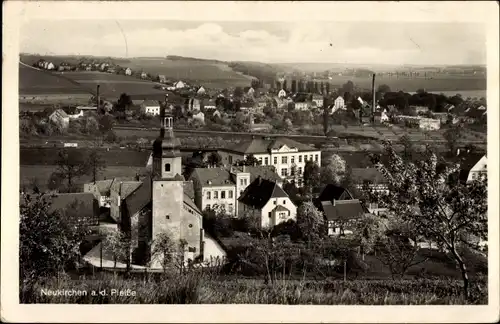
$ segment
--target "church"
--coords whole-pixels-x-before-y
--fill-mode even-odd
[[[155,245],[160,234],[167,233],[176,250],[177,254],[187,263],[201,263],[214,258],[221,259],[225,258],[225,253],[213,238],[206,236],[203,229],[203,220],[202,213],[192,200],[185,192],[185,180],[182,175],[182,167],[180,149],[180,141],[175,137],[173,127],[173,117],[166,115],[164,107],[161,112],[161,127],[159,137],[153,142],[152,156],[153,160],[151,174],[141,181],[121,183],[122,188],[126,184],[129,190],[117,189],[116,201],[111,201],[111,217],[116,223],[115,228],[123,233],[131,244],[128,256],[119,264],[139,268],[162,269],[162,255],[154,255]],[[96,258],[102,258],[102,247],[96,247],[84,258],[93,264],[97,262]],[[104,257],[109,260],[109,250]]]

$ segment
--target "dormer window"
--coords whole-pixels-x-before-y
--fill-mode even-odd
[[[165,166],[165,172],[170,172],[171,168],[170,163],[166,163]]]

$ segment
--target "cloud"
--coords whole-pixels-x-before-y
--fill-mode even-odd
[[[87,21],[38,21],[28,23],[22,30],[21,50],[26,52],[118,56],[154,56],[179,55],[226,60],[247,60],[269,62],[322,62],[379,63],[452,64],[484,59],[484,38],[477,27],[466,33],[464,25],[457,29],[450,25],[435,25],[369,23],[359,24],[310,22],[281,24],[279,33],[273,33],[273,27],[267,28],[265,24],[254,25],[249,23],[232,26],[214,22],[194,23],[190,25],[179,26],[152,21],[142,24],[138,21],[98,21],[94,23]]]

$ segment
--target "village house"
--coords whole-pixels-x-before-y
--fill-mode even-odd
[[[307,101],[303,101],[305,102],[294,102],[295,110],[300,110],[302,111],[309,110],[311,106],[311,103]]]
[[[470,182],[477,179],[483,175],[487,175],[487,158],[486,154],[479,153],[475,152],[468,152],[464,149],[458,149],[456,159],[455,157],[454,161],[460,164],[459,180],[463,182]]]
[[[312,101],[315,103],[317,108],[322,108],[324,104],[324,100],[323,96],[316,94],[315,93],[312,97]]]
[[[155,116],[160,115],[160,105],[158,101],[150,100],[146,100],[141,103],[141,111],[146,114]]]
[[[430,130],[436,130],[440,129],[441,123],[441,121],[437,119],[429,118],[425,118],[418,116],[413,116],[399,115],[394,117],[397,122],[402,122],[409,126],[417,127],[421,129],[429,131]]]
[[[253,216],[260,220],[260,224],[261,228],[272,228],[277,225],[292,220],[296,220],[297,214],[297,208],[283,189],[274,182],[258,177],[246,188],[237,201],[241,204],[239,216]]]
[[[193,113],[193,117],[192,115],[193,120],[195,120],[203,124],[205,124],[205,115],[202,111],[198,110],[195,110]]]
[[[487,119],[487,114],[486,107],[484,106],[480,106],[478,107],[469,107],[464,111],[464,115],[460,119],[464,121],[469,124],[472,124],[477,123],[481,121],[486,121]]]
[[[346,109],[345,101],[343,97],[342,96],[338,96],[335,100],[333,105],[332,108],[331,112],[332,114],[341,109],[344,110]]]
[[[255,138],[249,141],[245,141],[228,148],[223,148],[218,151],[222,158],[222,163],[226,165],[232,165],[240,161],[244,161],[249,155],[253,155],[259,162],[260,164],[265,166],[270,165],[276,168],[276,172],[280,175],[283,180],[298,178],[298,185],[302,186],[302,176],[306,162],[310,160],[321,166],[321,151],[308,145],[297,142],[288,138]]]
[[[360,218],[368,212],[362,205],[358,199],[354,199],[349,191],[341,187],[330,184],[329,183],[322,191],[318,198],[313,202],[316,206],[323,214],[327,223],[327,235],[332,236],[349,234],[353,234],[352,222],[355,220]]]
[[[84,224],[88,226],[99,226],[99,215],[100,215],[98,202],[91,193],[62,193],[48,196],[50,202],[50,206],[48,212],[51,213],[56,211],[62,213],[65,218],[72,217],[69,221],[75,224]]]
[[[410,109],[413,109],[417,115],[424,114],[428,112],[429,112],[429,108],[426,106],[410,106]]]
[[[247,93],[247,94],[249,97],[253,97],[255,93],[255,91],[253,87],[250,87],[250,88]]]
[[[200,86],[198,90],[197,89],[197,94],[200,95],[204,95],[206,92],[203,86]]]
[[[388,182],[382,174],[377,168],[368,168],[351,168],[351,174],[352,180],[357,190],[364,190],[366,186],[369,191],[376,192],[388,193]],[[378,204],[374,203],[368,203],[367,208],[370,213],[378,215],[386,211],[386,208],[379,208]]]
[[[223,210],[231,215],[239,215],[240,207],[237,200],[249,184],[258,177],[277,183],[280,187],[282,184],[282,180],[274,171],[271,166],[243,166],[239,167],[235,166],[230,167],[220,167],[198,168],[195,169],[189,179],[193,181],[193,185],[195,194],[195,202],[200,210]]]
[[[182,81],[177,81],[179,82],[175,83],[175,88],[177,89],[181,89],[185,88],[185,83]]]
[[[144,72],[141,72],[141,77],[140,75],[141,79],[147,79],[148,76],[146,72],[142,71]]]
[[[389,118],[387,114],[387,110],[386,109],[382,109],[373,113],[374,121],[376,123],[381,124],[389,121]]]
[[[125,70],[125,75],[130,76],[132,75],[132,71],[128,66]]]
[[[267,106],[268,102],[267,98],[263,97],[256,99],[257,108],[260,112],[261,111]]]
[[[160,234],[167,233],[171,241],[183,247],[178,253],[185,266],[189,264],[198,264],[213,257],[225,258],[225,252],[221,249],[206,250],[206,246],[217,246],[217,242],[206,243],[214,239],[204,233],[202,221],[202,214],[191,198],[185,191],[185,180],[181,175],[182,169],[180,147],[180,142],[173,134],[173,117],[165,115],[163,110],[161,114],[162,120],[160,135],[153,143],[153,157],[152,174],[141,181],[131,182],[124,193],[123,183],[120,184],[120,192],[117,198],[117,202],[111,201],[111,216],[116,222],[116,229],[122,232],[132,240],[131,248],[125,260],[121,260],[121,265],[130,262],[132,267],[137,268],[162,269],[162,256],[151,255]],[[83,258],[90,262],[98,264],[98,254],[107,247],[100,243]],[[113,185],[110,193],[113,197]]]
[[[278,98],[285,98],[287,95],[286,91],[283,89],[281,89],[278,93]]]
[[[68,115],[65,111],[61,109],[57,109],[49,116],[49,120],[56,124],[65,129],[68,128],[70,119]]]
[[[188,99],[187,110],[192,111],[202,110],[201,109],[201,105],[200,100],[195,98]]]

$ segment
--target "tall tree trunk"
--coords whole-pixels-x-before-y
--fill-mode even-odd
[[[459,254],[456,249],[456,247],[453,247],[452,252],[459,266],[462,275],[463,285],[463,290],[465,299],[468,300],[470,299],[469,282],[469,280],[466,266],[462,258]]]

